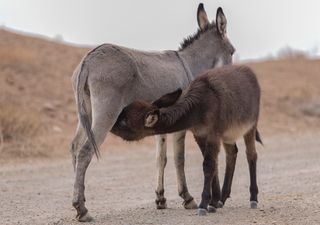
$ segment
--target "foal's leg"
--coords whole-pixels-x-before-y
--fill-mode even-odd
[[[215,167],[214,169],[215,173],[212,180],[212,195],[209,206],[208,207],[208,212],[215,213],[217,208],[221,208],[222,204],[220,200],[221,198],[221,193],[219,180],[218,171],[218,158],[216,154],[215,163]]]
[[[218,153],[219,153],[220,143],[218,140],[210,140],[210,142],[206,141],[206,138],[196,137],[196,140],[200,148],[204,158],[203,164],[204,180],[204,185],[203,189],[201,202],[199,206],[198,213],[199,216],[206,215],[206,214],[211,197],[212,183],[213,179],[217,174],[216,166]]]
[[[222,199],[221,197],[222,204],[225,204],[226,199],[230,197],[232,183],[236,162],[238,149],[236,144],[228,144],[224,143],[224,146],[226,154],[226,166],[224,182],[222,190]]]
[[[184,204],[185,209],[195,209],[198,207],[195,201],[188,191],[185,175],[184,167],[185,157],[185,139],[186,131],[181,131],[173,134],[173,143],[174,159],[176,171],[178,187],[178,192],[180,196],[184,199],[183,206]]]
[[[250,176],[250,204],[251,208],[257,208],[258,201],[257,197],[258,193],[258,189],[256,177],[257,154],[255,146],[255,142],[256,128],[254,128],[248,132],[244,137],[246,148],[247,161],[248,161]]]
[[[164,171],[167,161],[167,146],[166,139],[167,141],[167,137],[164,133],[164,135],[156,135],[156,156],[157,176],[157,182],[156,197],[155,204],[156,202],[157,209],[164,209],[167,207],[166,203],[166,199],[164,196]]]
[[[212,195],[210,203],[208,207],[208,211],[212,213],[216,212],[217,207],[218,208],[221,208],[223,205],[221,201],[221,192],[219,179],[218,170],[218,152],[215,156],[215,166],[214,171],[216,171],[213,178],[212,183]]]
[[[105,138],[108,131],[110,131],[117,118],[117,117],[120,112],[121,108],[118,104],[121,96],[114,95],[108,94],[110,95],[101,95],[101,98],[97,98],[96,101],[93,101],[92,113],[92,129],[96,143],[98,147],[101,145]],[[77,211],[77,219],[84,222],[92,220],[92,217],[88,214],[88,210],[85,206],[85,197],[84,192],[85,188],[84,184],[86,171],[91,160],[93,155],[93,149],[91,144],[87,140],[80,150],[77,157],[76,164],[76,173],[74,186],[73,201],[72,200],[73,205]],[[105,96],[109,96],[109,98],[103,97]]]

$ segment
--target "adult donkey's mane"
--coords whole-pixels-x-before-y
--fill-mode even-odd
[[[215,29],[216,29],[216,26],[214,22],[212,22],[209,24],[203,29],[198,28],[197,32],[193,33],[195,34],[190,35],[186,38],[184,38],[178,50],[180,51],[191,45],[194,41],[199,39],[201,35],[205,33],[210,30]]]
[[[198,28],[196,32],[190,35],[183,39],[183,40],[180,44],[178,51],[182,51],[183,50],[189,46],[195,41],[199,39],[203,34],[210,30],[215,29],[216,29],[216,26],[213,20],[210,24],[206,25],[204,29],[202,29]],[[87,56],[94,52],[98,49],[107,44],[101,44],[96,47],[88,52],[87,55]]]

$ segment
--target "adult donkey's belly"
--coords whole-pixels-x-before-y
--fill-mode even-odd
[[[133,80],[129,103],[135,100],[139,100],[152,101],[167,93],[174,91],[179,88],[184,88],[188,86],[191,81],[186,72],[180,60],[174,51],[158,52],[144,52],[137,51],[133,52],[130,52],[134,61],[136,67],[137,73],[134,80]]]
[[[157,99],[163,95],[170,92],[174,91],[179,88],[184,88],[188,85],[188,81],[184,74],[179,73],[172,75],[167,74],[163,73],[158,73],[158,76],[150,76],[146,75],[138,78],[134,80],[130,86],[129,93],[124,93],[128,97],[126,100],[127,103],[122,107],[124,107],[132,102],[136,100],[142,100],[146,101],[151,102]],[[116,123],[111,130],[112,133],[128,141],[138,140],[143,138],[145,136],[140,136],[140,134],[136,132],[131,132],[128,128],[124,126],[124,127],[120,126],[118,122],[119,118]]]

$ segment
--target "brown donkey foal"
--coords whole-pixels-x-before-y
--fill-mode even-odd
[[[256,179],[256,169],[257,155],[255,145],[255,140],[261,142],[257,127],[259,113],[260,97],[260,88],[256,77],[252,70],[245,66],[226,66],[221,68],[208,71],[194,80],[188,88],[182,95],[181,89],[163,96],[151,104],[143,101],[136,101],[124,108],[113,128],[113,132],[127,140],[138,140],[146,136],[175,132],[180,130],[189,129],[193,134],[196,141],[200,148],[204,158],[203,164],[204,180],[204,185],[202,195],[202,199],[198,211],[198,215],[205,215],[207,211],[212,212],[223,205],[230,194],[238,149],[236,145],[236,140],[243,135],[246,146],[246,151],[250,174],[250,196],[251,208],[257,208],[257,199],[258,189]],[[217,158],[222,141],[226,152],[226,169],[224,182],[221,195],[218,175]]]

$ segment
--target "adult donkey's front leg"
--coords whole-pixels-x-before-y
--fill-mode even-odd
[[[174,159],[176,171],[178,188],[178,192],[180,196],[184,199],[183,206],[187,209],[195,209],[198,207],[195,201],[188,191],[185,174],[184,168],[185,162],[185,141],[186,131],[181,131],[173,134],[173,141]]]
[[[166,139],[167,141],[167,137],[164,133],[164,135],[156,135],[156,157],[157,177],[157,187],[155,193],[156,191],[156,199],[155,201],[157,209],[164,209],[167,207],[166,203],[166,199],[164,196],[164,171],[167,161],[167,146]]]
[[[174,159],[177,177],[178,191],[179,194],[184,200],[183,204],[186,209],[196,209],[197,205],[193,198],[188,191],[185,175],[184,169],[185,153],[185,143],[184,145],[185,139],[186,131],[182,131],[173,134]],[[163,209],[167,208],[166,199],[164,196],[164,172],[167,161],[167,135],[157,135],[156,138],[157,146],[156,144],[157,177],[156,202],[157,209]]]

